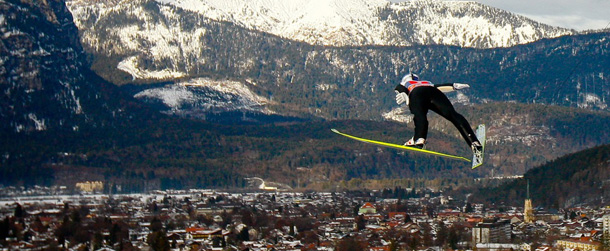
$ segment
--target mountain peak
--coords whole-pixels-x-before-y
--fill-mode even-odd
[[[229,0],[225,1],[203,0],[158,0],[158,2],[198,13],[217,21],[230,22],[249,29],[258,30],[282,37],[316,45],[339,46],[363,46],[370,45],[393,46],[407,46],[417,44],[438,44],[482,48],[505,47],[532,42],[544,38],[573,34],[572,30],[549,26],[505,11],[470,1],[441,1],[419,0],[396,3],[391,3],[385,0],[366,1],[362,0],[353,1],[345,0]]]

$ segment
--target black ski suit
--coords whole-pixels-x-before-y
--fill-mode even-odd
[[[428,110],[431,110],[453,123],[470,147],[474,141],[478,141],[476,136],[467,120],[455,110],[453,106],[447,97],[438,87],[447,86],[452,86],[454,83],[440,84],[433,84],[428,81],[413,81],[406,82],[404,86],[401,83],[396,86],[395,90],[399,92],[406,92],[409,97],[409,109],[414,116],[413,120],[415,125],[413,140],[421,138],[427,139],[428,129],[428,123],[427,116]]]

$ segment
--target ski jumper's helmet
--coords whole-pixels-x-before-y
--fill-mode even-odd
[[[411,73],[408,74],[403,77],[403,80],[411,81],[415,81],[419,80],[419,79],[418,75]]]

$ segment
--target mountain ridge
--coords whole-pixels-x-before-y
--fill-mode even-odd
[[[505,47],[531,42],[544,38],[573,34],[573,30],[559,28],[541,24],[529,19],[471,1],[410,1],[395,3],[383,0],[368,1],[362,0],[355,1],[337,0],[329,1],[311,0],[253,1],[233,0],[220,2],[207,0],[163,0],[159,3],[171,5],[202,14],[213,20],[229,22],[250,29],[259,30],[282,37],[315,45],[350,46],[380,45],[385,46],[406,46],[420,44],[438,44],[482,48]]]
[[[124,6],[98,10],[72,2],[79,25],[84,48],[94,57],[93,68],[98,74],[116,84],[143,84],[159,82],[179,82],[193,78],[208,77],[241,81],[255,94],[280,104],[269,108],[275,112],[316,116],[327,119],[355,117],[349,110],[357,110],[361,116],[377,120],[391,109],[390,85],[399,81],[402,74],[413,71],[434,82],[444,81],[469,82],[474,88],[462,93],[473,102],[507,101],[554,104],[588,107],[594,109],[607,109],[609,83],[606,70],[594,65],[602,65],[609,59],[603,56],[608,47],[604,32],[547,39],[508,48],[479,49],[440,45],[399,47],[379,46],[351,47],[315,46],[244,28],[231,23],[214,21],[198,13],[148,0],[139,0]],[[514,88],[514,82],[528,82],[529,88]],[[246,82],[258,83],[255,87]],[[567,72],[574,72],[568,77]]]

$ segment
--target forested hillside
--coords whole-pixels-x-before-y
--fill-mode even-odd
[[[526,187],[528,181],[530,188],[530,196],[535,207],[541,206],[555,208],[564,208],[582,205],[596,205],[600,206],[607,205],[610,194],[610,145],[603,145],[559,158],[529,171],[525,174],[523,178],[494,188],[480,190],[470,197],[474,202],[490,202],[507,205],[521,205],[526,197]]]
[[[474,114],[496,114],[474,119],[475,123],[488,120],[487,164],[474,170],[465,162],[377,147],[348,139],[332,133],[329,129],[334,128],[363,137],[403,144],[411,135],[413,129],[400,123],[349,120],[345,121],[317,121],[281,124],[253,125],[223,125],[175,118],[159,115],[153,120],[135,120],[118,128],[93,128],[57,137],[56,132],[50,131],[3,140],[0,152],[4,153],[1,183],[6,184],[61,184],[70,185],[83,180],[101,180],[112,186],[117,185],[124,191],[138,191],[146,189],[204,187],[240,187],[246,184],[243,178],[255,176],[294,187],[317,186],[317,182],[330,183],[354,179],[421,178],[425,179],[483,177],[489,175],[494,170],[496,175],[512,175],[522,173],[531,167],[549,161],[575,149],[610,141],[609,132],[600,129],[610,122],[608,113],[535,105],[521,105],[500,103],[471,107],[462,107],[465,115],[472,118]],[[471,152],[452,126],[442,124],[439,117],[432,116],[434,126],[429,135],[429,149],[466,156]],[[518,121],[523,128],[518,130],[510,126]],[[505,130],[513,131],[515,135],[500,133]]]

